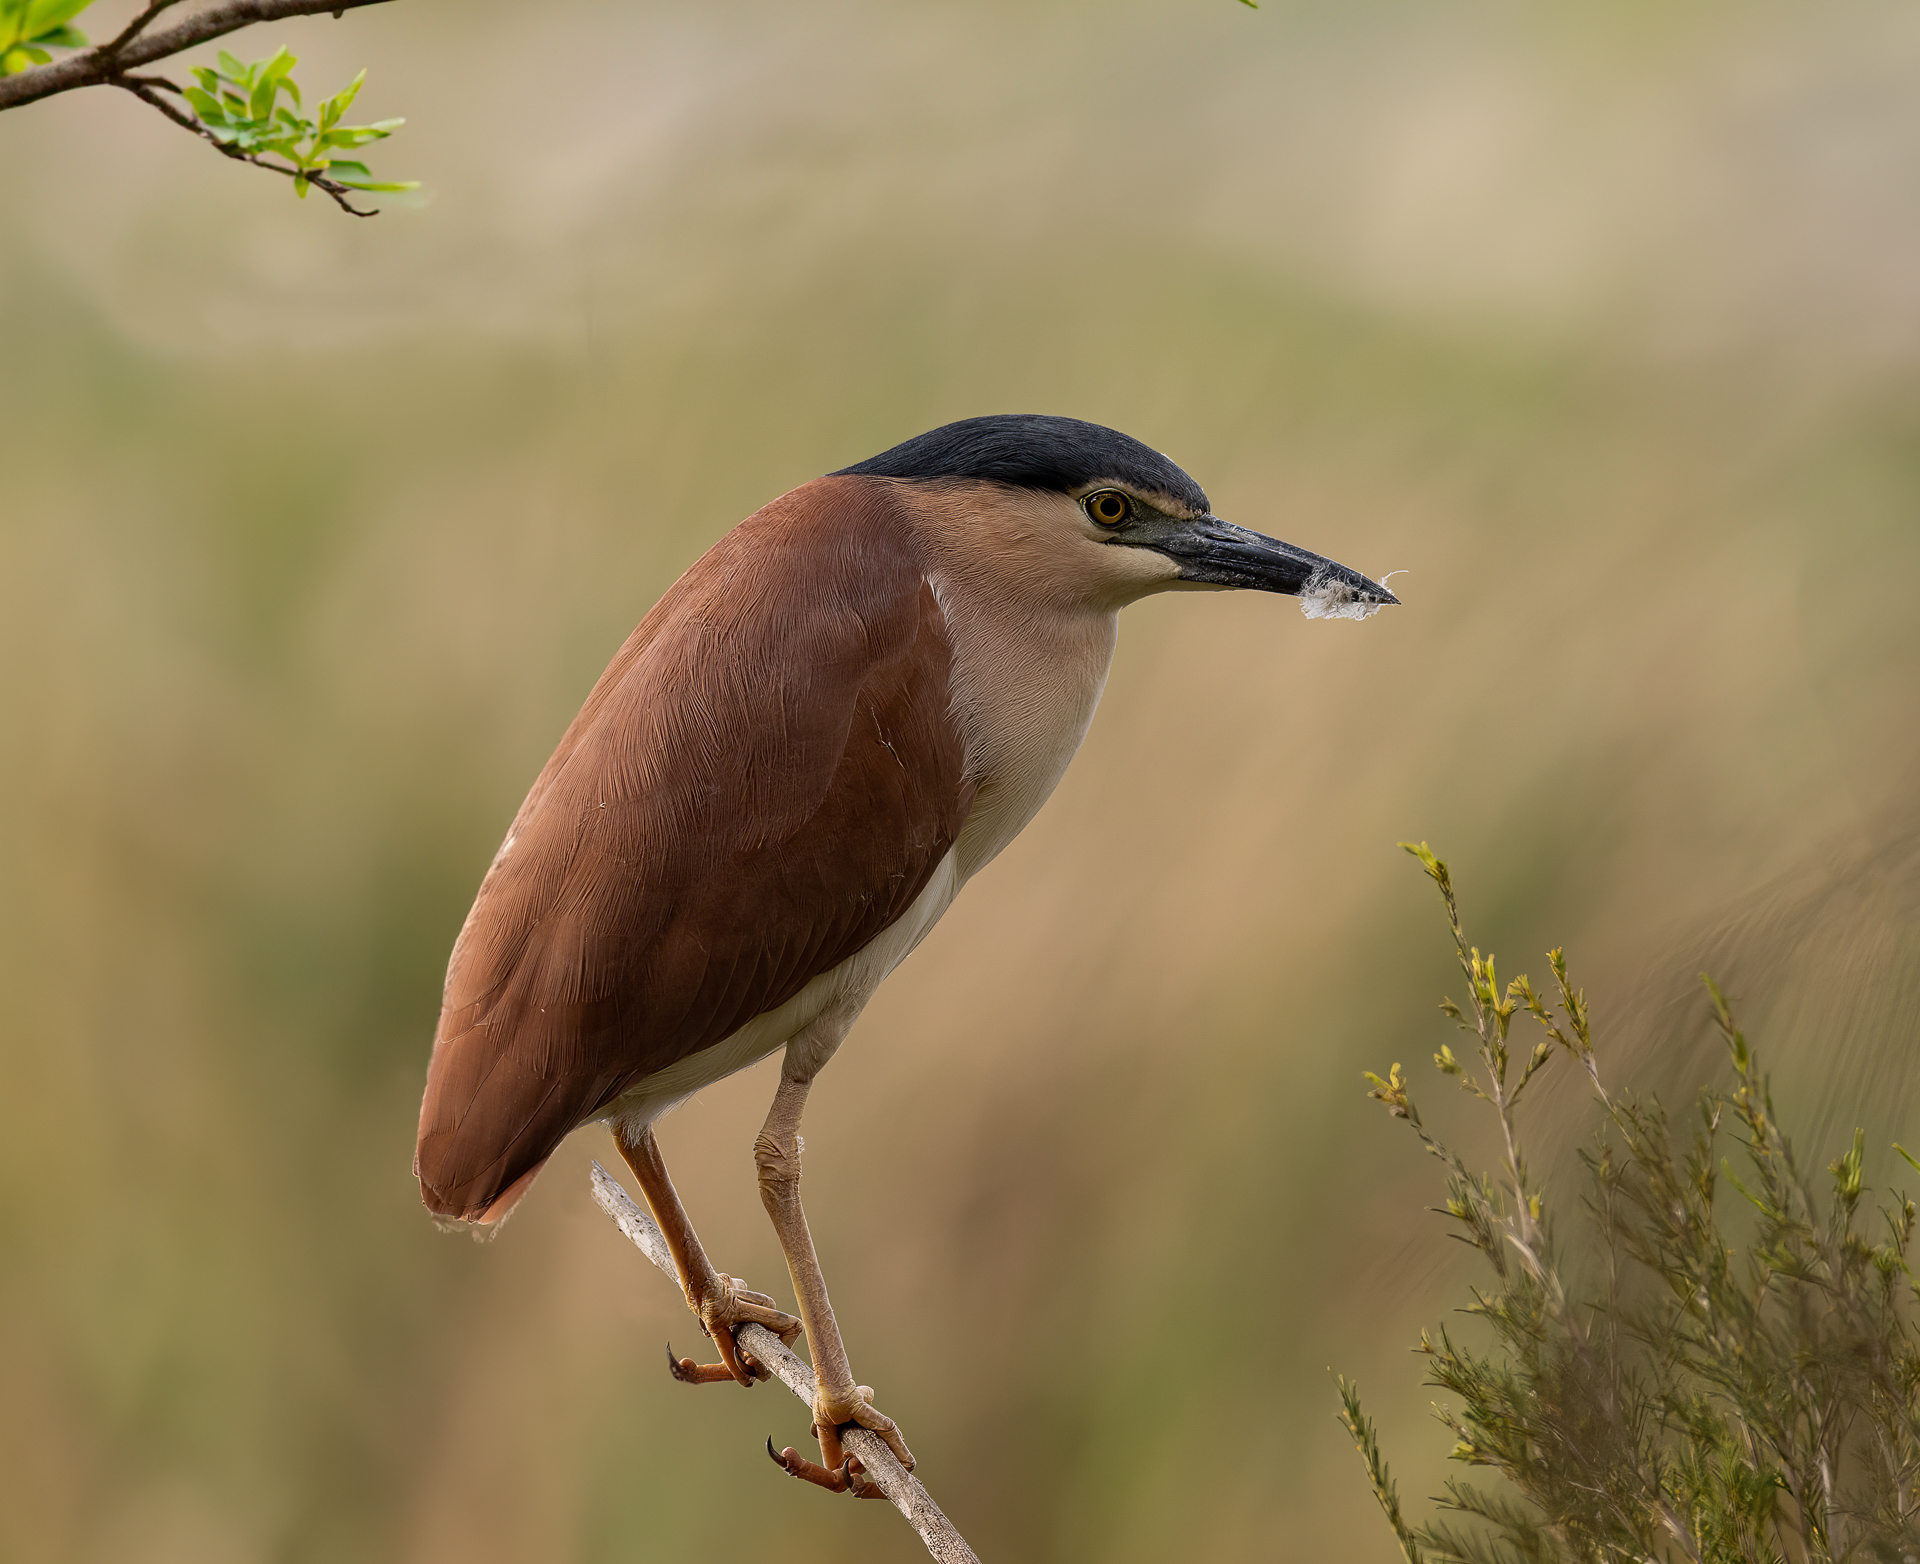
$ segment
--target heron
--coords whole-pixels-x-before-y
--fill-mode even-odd
[[[1064,416],[1000,415],[955,421],[784,493],[730,530],[666,591],[611,660],[518,809],[452,949],[420,1116],[415,1167],[425,1205],[442,1222],[494,1231],[570,1132],[604,1121],[661,1227],[687,1300],[721,1361],[669,1360],[681,1380],[751,1384],[767,1373],[734,1339],[736,1327],[758,1322],[790,1344],[804,1331],[817,1382],[812,1418],[822,1460],[776,1455],[791,1474],[839,1491],[862,1488],[841,1443],[851,1424],[877,1432],[909,1470],[915,1461],[898,1428],[853,1376],[801,1203],[801,1118],[810,1088],[881,983],[926,936],[964,886],[1034,818],[1081,746],[1108,675],[1122,607],[1157,592],[1247,589],[1301,596],[1320,611],[1363,615],[1398,599],[1356,570],[1216,517],[1202,488],[1172,460],[1114,429]],[[753,1149],[759,1192],[787,1263],[797,1314],[712,1265],[667,1173],[653,1126],[699,1090],[782,1050],[778,1087]]]

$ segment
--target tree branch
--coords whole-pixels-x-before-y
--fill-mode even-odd
[[[252,25],[325,12],[334,15],[387,0],[223,0],[161,32],[146,33],[148,23],[179,0],[152,0],[121,34],[106,43],[15,75],[0,77],[0,111],[74,89],[97,85],[118,85],[124,73]]]
[[[304,180],[328,195],[346,212],[357,217],[376,217],[378,209],[358,209],[349,201],[350,188],[320,174],[304,174],[298,169],[269,161],[255,154],[244,152],[219,140],[205,126],[161,98],[154,89],[159,88],[179,95],[180,88],[159,77],[143,78],[116,76],[110,84],[129,91],[173,122],[206,140],[224,155],[285,176]]]
[[[979,1564],[978,1558],[914,1476],[903,1468],[879,1435],[857,1426],[842,1431],[843,1443],[890,1502],[901,1512],[939,1564]],[[678,1280],[666,1240],[652,1217],[596,1162],[591,1170],[594,1198],[626,1235],[667,1278]],[[769,1369],[812,1412],[816,1385],[812,1370],[766,1328],[750,1323],[736,1330],[737,1341],[759,1362]]]

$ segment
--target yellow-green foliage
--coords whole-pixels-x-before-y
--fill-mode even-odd
[[[88,40],[70,21],[93,0],[0,0],[0,75],[16,74],[52,60],[51,50],[84,47]]]
[[[1913,1312],[1920,1290],[1908,1261],[1917,1208],[1901,1195],[1872,1224],[1862,1216],[1864,1132],[1829,1168],[1833,1189],[1823,1204],[1800,1169],[1752,1053],[1719,987],[1707,980],[1714,1016],[1732,1063],[1732,1086],[1703,1093],[1691,1137],[1677,1147],[1660,1104],[1610,1092],[1600,1080],[1584,995],[1570,986],[1562,952],[1549,953],[1559,1007],[1538,997],[1523,975],[1500,987],[1492,958],[1467,943],[1447,866],[1423,844],[1406,844],[1440,888],[1470,995],[1470,1011],[1444,1000],[1442,1009],[1475,1038],[1478,1073],[1442,1045],[1434,1064],[1497,1113],[1506,1154],[1497,1175],[1475,1173],[1425,1128],[1397,1063],[1371,1090],[1448,1169],[1447,1214],[1493,1269],[1493,1284],[1465,1310],[1490,1326],[1492,1347],[1472,1350],[1443,1328],[1421,1336],[1431,1382],[1454,1397],[1436,1412],[1455,1438],[1452,1459],[1505,1476],[1509,1487],[1450,1479],[1440,1506],[1452,1519],[1409,1523],[1354,1385],[1340,1380],[1341,1418],[1362,1453],[1372,1487],[1410,1564],[1609,1564],[1616,1560],[1692,1560],[1702,1564],[1912,1559],[1920,1544],[1920,1343]],[[1558,1053],[1586,1071],[1603,1118],[1593,1149],[1583,1159],[1590,1184],[1578,1241],[1556,1241],[1553,1219],[1522,1154],[1515,1104],[1534,1073]],[[1514,1077],[1507,1030],[1522,1009],[1545,1033]],[[1742,1171],[1721,1152],[1731,1140]]]
[[[291,74],[298,58],[283,46],[272,57],[247,64],[222,49],[215,67],[194,68],[191,74],[200,85],[185,89],[183,95],[210,136],[224,147],[248,156],[275,154],[300,173],[292,187],[303,199],[313,178],[324,177],[352,189],[374,192],[398,192],[418,188],[418,181],[374,181],[365,162],[338,155],[391,135],[405,120],[394,117],[355,127],[339,123],[366,80],[363,68],[342,91],[320,104],[318,122],[304,118],[300,91]]]

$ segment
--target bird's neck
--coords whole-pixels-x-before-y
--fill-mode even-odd
[[[956,649],[952,701],[966,742],[968,771],[980,785],[955,850],[958,875],[964,881],[999,853],[1030,821],[1054,790],[1086,735],[1108,675],[1117,636],[1117,611],[1088,611],[1067,622],[1055,615],[1043,620],[1020,616],[1016,606],[950,589],[943,594]]]
[[[1047,576],[1021,559],[1020,536],[1046,519],[1022,516],[1022,496],[1010,490],[1002,508],[968,518],[977,529],[1009,534],[985,549],[979,534],[959,539],[939,522],[918,527],[930,581],[945,616],[954,656],[952,705],[966,744],[968,773],[979,782],[975,800],[955,849],[955,867],[962,882],[996,856],[1031,819],[1053,791],[1087,732],[1107,677],[1117,638],[1117,605],[1076,603],[1047,592]]]

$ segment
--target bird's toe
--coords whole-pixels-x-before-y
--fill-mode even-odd
[[[802,1321],[778,1308],[770,1296],[750,1290],[737,1279],[720,1275],[708,1291],[687,1299],[703,1330],[714,1342],[722,1362],[703,1365],[687,1358],[676,1358],[668,1348],[669,1368],[675,1378],[686,1383],[714,1383],[729,1379],[746,1386],[773,1376],[768,1369],[739,1347],[735,1333],[742,1324],[760,1324],[777,1335],[788,1346],[802,1331]]]
[[[861,1496],[863,1487],[878,1495],[878,1490],[867,1477],[856,1458],[846,1455],[838,1466],[828,1466],[812,1461],[790,1446],[776,1452],[769,1436],[766,1448],[771,1459],[791,1476],[838,1493],[851,1489]]]
[[[725,1363],[703,1365],[691,1358],[678,1357],[673,1353],[670,1341],[667,1345],[667,1357],[670,1374],[681,1383],[709,1383],[733,1380],[735,1376],[732,1369]]]

